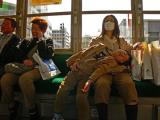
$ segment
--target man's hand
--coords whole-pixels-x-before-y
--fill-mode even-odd
[[[79,64],[80,63],[77,62],[73,63],[70,67],[71,71],[78,71],[79,69]]]
[[[89,91],[90,87],[93,82],[93,80],[88,80],[85,84],[82,90],[82,92],[87,93]]]

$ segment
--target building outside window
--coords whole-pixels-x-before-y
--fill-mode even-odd
[[[130,44],[135,38],[135,36],[142,35],[142,38],[137,41],[141,41],[145,40],[149,42],[160,39],[160,7],[159,8],[160,0],[154,0],[154,2],[151,0],[139,0],[136,4],[135,0],[114,0],[110,1],[102,0],[96,1],[98,0],[62,0],[61,4],[37,5],[32,5],[31,0],[23,0],[23,2],[18,0],[3,0],[3,3],[0,8],[0,24],[4,17],[10,16],[14,18],[18,21],[18,26],[23,28],[16,30],[22,34],[27,34],[23,37],[31,37],[30,28],[30,20],[36,16],[40,16],[47,20],[49,24],[46,34],[47,37],[53,38],[55,45],[55,49],[71,49],[81,46],[81,48],[76,49],[77,51],[83,48],[87,48],[91,40],[101,34],[102,21],[105,16],[111,14],[115,15],[117,17],[120,29],[120,36],[125,38]],[[25,2],[28,4],[26,10],[22,10],[20,5]],[[134,28],[140,25],[142,26],[142,34],[140,30]],[[139,18],[137,15],[142,16],[142,24]],[[22,8],[26,7],[24,4]],[[135,5],[138,8],[134,8]],[[22,11],[24,13],[18,13]]]

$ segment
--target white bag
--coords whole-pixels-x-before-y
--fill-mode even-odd
[[[153,78],[153,74],[151,60],[151,51],[149,50],[151,46],[149,46],[151,45],[146,43],[146,42],[143,42],[144,50],[143,49],[142,60],[142,76],[143,80],[152,80]]]
[[[155,85],[160,85],[160,48],[159,41],[154,41],[152,42],[151,43],[151,53],[152,57],[151,57],[153,69],[153,74],[154,80],[153,81]]]
[[[40,65],[38,67],[42,78],[43,80],[47,80],[52,78],[57,75],[61,73],[60,71],[55,64],[52,59],[44,60],[43,61],[37,53],[34,53],[33,55],[33,59]]]
[[[133,80],[135,80],[140,81],[142,77],[141,69],[142,65],[142,56],[141,58],[142,51],[140,50],[131,50],[132,61],[131,62],[131,72]]]
[[[150,48],[150,44],[149,44],[146,42],[142,42],[141,44],[143,47],[143,49],[139,49],[133,50],[131,52],[132,57],[131,68],[132,76],[134,80],[138,80],[139,81],[143,79],[144,80],[153,80],[153,73],[152,69],[151,56],[151,51],[149,50]]]

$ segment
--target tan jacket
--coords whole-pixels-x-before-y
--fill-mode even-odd
[[[85,72],[90,73],[97,68],[98,64],[97,63],[98,60],[102,59],[106,56],[108,56],[111,51],[108,51],[108,47],[110,50],[110,46],[109,46],[105,43],[103,38],[99,37],[97,38],[92,40],[91,44],[90,42],[90,47],[88,49],[84,50],[81,51],[73,55],[68,59],[66,61],[68,67],[72,65],[73,63],[77,61],[79,64],[80,69]],[[119,49],[127,50],[129,53],[132,48],[124,39],[120,39],[120,41],[115,43],[115,48],[111,50],[113,51]]]
[[[80,61],[78,60],[82,61],[80,62],[85,61],[89,59],[94,59],[96,56],[97,55],[101,53],[104,53],[105,55],[109,54],[106,52],[107,47],[103,44],[101,43],[97,43],[99,44],[94,44],[96,45],[91,46],[87,49],[81,51],[73,55],[68,59],[66,60],[67,64],[67,66],[73,65],[72,64],[76,61]]]
[[[89,45],[90,46],[92,46],[99,43],[102,43],[110,49],[114,50],[113,51],[117,49],[122,49],[128,51],[128,53],[131,53],[131,49],[133,49],[133,48],[128,42],[127,44],[127,40],[126,42],[124,38],[121,38],[115,42],[114,49],[110,48],[110,44],[109,46],[108,44],[103,37],[98,37],[95,39],[93,39]]]

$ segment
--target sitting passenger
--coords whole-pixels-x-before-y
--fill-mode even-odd
[[[18,44],[20,40],[20,38],[16,35],[12,33],[15,31],[16,25],[16,21],[12,18],[6,17],[8,18],[4,18],[4,19],[1,26],[1,30],[2,34],[0,34],[0,78],[4,73],[4,67],[7,63],[11,62],[18,61],[17,57],[14,55],[16,55],[17,47],[16,47]],[[0,100],[1,98],[1,87],[0,88]],[[1,86],[1,83],[0,85]]]
[[[99,120],[108,120],[108,106],[112,85],[114,85],[116,89],[117,89],[119,94],[122,98],[124,102],[125,106],[126,120],[137,120],[138,102],[138,97],[136,88],[134,83],[131,77],[130,70],[130,69],[114,74],[105,74],[99,77],[97,81],[94,83],[94,87],[95,95],[94,93],[95,101],[95,105],[97,109],[99,118]],[[90,46],[91,46],[100,42],[104,44],[110,49],[113,51],[115,51],[118,49],[122,49],[126,51],[130,54],[133,47],[129,44],[128,44],[126,40],[120,37],[120,33],[119,26],[117,18],[113,15],[108,15],[104,17],[102,24],[102,30],[100,36],[95,39],[92,40],[90,44]],[[117,113],[112,113],[115,114]]]
[[[15,55],[16,55],[15,52],[17,51],[17,47],[16,47],[20,41],[20,38],[12,32],[16,31],[15,30],[16,26],[16,21],[12,18],[7,18],[9,17],[5,18],[4,19],[4,20],[1,26],[1,30],[2,34],[0,34],[0,77],[4,72],[4,68],[5,64],[8,64],[6,63],[17,61],[17,59]]]
[[[16,120],[18,112],[19,106],[20,108],[20,103],[19,101],[14,99],[14,86],[18,84],[24,97],[24,99],[26,103],[26,107],[28,108],[29,112],[30,120],[40,120],[41,116],[40,117],[40,112],[37,105],[36,98],[36,93],[35,89],[34,82],[40,80],[41,78],[41,76],[38,68],[36,63],[35,62],[32,57],[35,52],[38,52],[41,58],[46,59],[47,59],[51,58],[53,53],[52,44],[51,45],[52,41],[51,39],[46,39],[44,35],[48,26],[48,25],[47,21],[39,17],[36,17],[31,21],[32,25],[32,29],[31,27],[32,35],[33,38],[29,39],[31,40],[24,40],[19,46],[20,52],[22,56],[22,61],[20,62],[27,66],[31,66],[33,68],[32,69],[21,74],[7,73],[4,74],[1,79],[2,93],[2,99],[10,105],[8,106],[9,112],[9,120]]]
[[[87,101],[87,94],[86,97],[82,91],[81,91],[86,81],[89,77],[96,69],[99,65],[100,63],[101,65],[100,61],[103,62],[105,61],[105,57],[113,53],[109,50],[108,49],[104,44],[97,44],[93,46],[92,46],[85,50],[80,51],[80,52],[75,54],[68,59],[67,62],[67,66],[70,67],[71,70],[67,75],[64,80],[61,84],[57,93],[56,99],[55,102],[54,116],[52,120],[63,120],[62,114],[64,109],[65,104],[65,99],[69,94],[69,92],[75,88],[76,85],[77,87],[76,102],[78,109],[78,119],[81,120],[88,120],[89,118],[89,105],[86,104],[84,100],[83,102],[84,99],[78,99],[81,98],[83,95]],[[128,59],[128,57],[127,52],[126,52],[122,50],[117,50],[118,54],[116,52],[112,54],[114,55],[112,56],[117,56],[122,53],[125,52],[125,56],[126,54]],[[120,71],[124,69],[123,65],[116,65],[118,64],[114,65],[120,67]],[[83,107],[83,109],[80,108]],[[84,105],[83,103],[84,101]],[[81,103],[81,107],[80,105]]]

